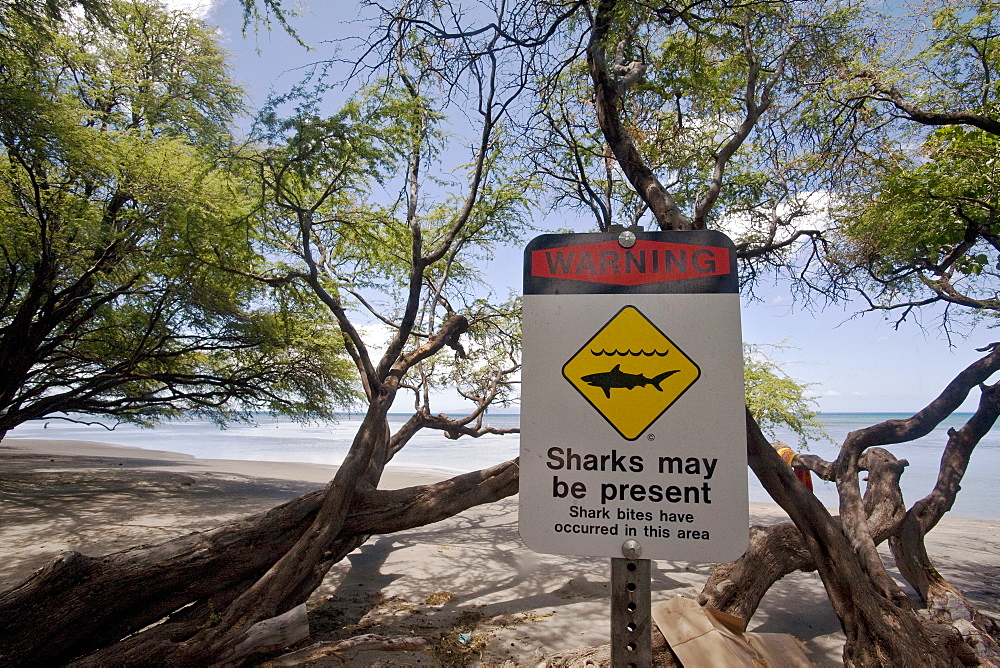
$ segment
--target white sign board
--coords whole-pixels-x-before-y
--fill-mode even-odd
[[[732,560],[746,551],[749,524],[741,329],[734,251],[727,237],[713,232],[640,232],[634,245],[620,246],[617,234],[546,235],[533,240],[526,251],[523,339],[519,531],[528,548],[545,553],[621,557],[625,540],[638,540],[644,558],[705,562]]]

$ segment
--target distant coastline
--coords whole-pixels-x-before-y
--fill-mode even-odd
[[[223,429],[210,422],[193,419],[171,421],[149,429],[124,424],[111,431],[99,426],[87,426],[59,420],[35,421],[12,430],[7,438],[59,439],[97,442],[182,453],[201,459],[214,459],[337,465],[343,460],[362,417],[357,413],[341,413],[336,423],[300,424],[262,413],[255,424],[232,424]],[[496,464],[519,456],[519,435],[491,436],[450,440],[438,432],[426,430],[418,434],[390,463],[390,467],[452,475]],[[1000,469],[1000,427],[994,427],[977,447],[951,516],[993,520],[1000,519],[995,496],[995,471]],[[960,427],[972,413],[957,413],[950,416],[928,435],[909,443],[888,446],[892,453],[910,463],[901,481],[907,506],[927,494],[934,486],[948,429]],[[909,413],[868,412],[864,413],[822,413],[817,418],[832,441],[817,440],[807,445],[810,452],[832,461],[848,432],[886,420],[911,417]],[[520,414],[512,412],[488,413],[486,423],[515,429],[520,424]],[[830,508],[840,504],[833,484],[816,480],[815,495]],[[750,501],[757,502],[772,501],[754,476],[748,471]],[[799,448],[796,434],[778,428],[768,436]],[[390,413],[390,425],[397,428],[412,414],[408,413]]]

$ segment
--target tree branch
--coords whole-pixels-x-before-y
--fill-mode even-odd
[[[588,66],[594,84],[595,104],[598,120],[603,133],[626,177],[649,207],[662,230],[684,230],[695,229],[695,225],[682,214],[676,203],[654,174],[648,167],[622,123],[618,109],[619,97],[618,86],[612,78],[607,64],[606,45],[610,32],[617,0],[601,0],[592,26],[591,37],[587,47]]]

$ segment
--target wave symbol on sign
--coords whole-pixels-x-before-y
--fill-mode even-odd
[[[650,351],[643,350],[633,351],[630,349],[623,351],[617,349],[609,351],[604,349],[598,351],[592,350],[590,351],[593,356],[631,356],[636,357],[643,356],[650,357],[655,356],[664,357],[669,353],[669,349],[661,352],[656,350]]]

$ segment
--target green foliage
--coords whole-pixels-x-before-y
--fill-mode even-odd
[[[3,0],[0,4],[0,34],[8,39],[19,32],[28,31],[40,42],[50,38],[60,22],[77,7],[87,19],[107,26],[110,22],[108,11],[109,0]]]
[[[283,30],[301,44],[303,43],[289,21],[290,17],[295,16],[296,12],[287,8],[287,4],[283,5],[282,0],[240,0],[243,9],[244,33],[251,27],[257,32],[261,27],[270,30],[272,17]]]
[[[236,220],[245,218],[250,205],[234,175],[218,169],[216,151],[231,142],[227,123],[240,108],[241,92],[230,82],[223,57],[205,27],[182,14],[166,12],[149,4],[107,3],[108,27],[68,16],[42,40],[30,25],[5,25],[13,39],[0,47],[0,219],[0,434],[24,420],[73,411],[107,415],[141,423],[191,410],[222,420],[255,408],[286,412],[296,417],[325,416],[356,396],[345,376],[341,341],[329,335],[329,318],[308,303],[217,266],[220,255],[235,265],[251,266],[258,260]]]
[[[978,227],[989,228],[1000,202],[998,152],[1000,137],[977,129],[958,126],[949,126],[935,130],[923,147],[923,159],[886,165],[877,196],[858,216],[845,222],[844,231],[859,244],[859,252],[866,253],[883,265],[883,271],[892,271],[900,265],[915,265],[927,258],[946,254],[964,241],[970,223]],[[984,258],[974,254],[963,257],[962,273],[980,274],[986,264]]]
[[[920,47],[904,68],[910,80],[904,82],[907,88],[918,89],[912,92],[922,104],[966,109],[983,113],[993,113],[1000,96],[1000,81],[996,78],[998,61],[997,40],[1000,35],[1000,9],[993,3],[970,0],[931,1],[919,11],[921,18],[931,15],[931,29],[920,32]]]
[[[644,64],[644,74],[621,94],[621,119],[641,155],[687,217],[730,233],[736,242],[752,248],[781,240],[796,229],[797,219],[818,210],[814,201],[800,195],[817,188],[816,172],[833,155],[824,142],[824,124],[833,122],[837,111],[826,106],[820,82],[865,48],[864,35],[855,30],[864,12],[859,6],[825,2],[721,3],[700,4],[697,9],[665,8],[653,11],[641,3],[619,2],[607,58],[614,58],[613,73],[630,64]],[[585,64],[574,64],[549,81],[539,104],[544,110],[545,169],[562,205],[577,202],[599,214],[599,224],[638,222],[653,226],[640,195],[625,181],[594,122],[590,99],[592,85]],[[715,180],[725,183],[714,202],[709,194]],[[735,150],[731,158],[719,160],[729,144]],[[753,126],[743,137],[744,122]]]
[[[420,370],[427,375],[428,388],[441,389],[454,388],[464,397],[494,408],[511,406],[519,402],[518,384],[509,378],[519,368],[521,344],[521,299],[511,294],[506,301],[498,303],[485,299],[480,299],[469,305],[466,312],[470,321],[470,327],[463,339],[463,355],[454,354],[451,359],[445,358],[426,365]],[[507,374],[498,374],[498,370],[508,370]]]
[[[249,223],[256,249],[271,261],[256,264],[253,274],[309,292],[333,314],[367,389],[374,381],[376,367],[399,375],[402,389],[412,392],[418,409],[427,415],[432,395],[443,389],[456,389],[482,410],[494,402],[507,406],[517,395],[506,377],[518,370],[518,305],[485,298],[480,269],[496,247],[517,241],[532,201],[533,181],[516,169],[502,151],[508,140],[500,126],[493,126],[491,142],[470,164],[451,164],[456,153],[437,100],[422,90],[422,51],[413,49],[414,73],[390,76],[360,90],[331,117],[317,112],[317,100],[324,87],[321,82],[304,98],[298,90],[277,102],[295,105],[290,115],[282,118],[272,106],[261,115],[256,140],[234,153],[233,168],[257,188],[247,194],[257,204]],[[439,352],[416,363],[405,360],[436,337],[440,327],[461,313],[469,329]]]
[[[946,115],[930,124],[913,124],[896,130],[855,176],[853,185],[843,190],[835,258],[842,274],[851,275],[857,286],[865,291],[875,308],[902,309],[942,301],[966,307],[978,314],[1000,312],[996,286],[1000,273],[1000,245],[996,230],[1000,190],[997,186],[1000,134],[974,126],[953,113],[974,114],[986,119],[995,118],[1000,91],[997,87],[1000,38],[1000,18],[994,6],[977,3],[933,3],[927,10],[933,18],[929,29],[921,33],[922,43],[895,71],[886,74],[910,105],[925,113]],[[898,113],[895,105],[882,113]]]
[[[451,181],[439,180],[434,197],[426,199],[417,211],[410,211],[403,197],[387,202],[378,188],[402,187],[412,156],[419,155],[422,175],[435,167],[447,136],[438,126],[442,119],[426,99],[414,97],[383,82],[360,92],[333,116],[322,118],[305,109],[284,120],[268,114],[259,145],[244,147],[236,156],[241,168],[256,175],[263,190],[253,195],[260,203],[258,214],[263,222],[262,248],[286,262],[279,270],[303,270],[302,225],[308,226],[309,242],[318,250],[323,264],[320,278],[331,292],[344,296],[343,289],[363,291],[401,303],[412,267],[413,226],[419,224],[422,249],[434,249],[448,237],[466,194],[450,192]],[[468,220],[457,235],[456,251],[425,267],[427,281],[445,286],[445,294],[458,298],[479,273],[475,259],[486,257],[495,246],[515,240],[530,202],[530,181],[492,161],[485,167],[488,177],[480,187]],[[459,181],[464,168],[458,167],[451,178]]]
[[[780,365],[765,353],[762,346],[744,344],[744,375],[747,406],[765,434],[773,438],[775,427],[785,427],[797,435],[801,446],[806,447],[809,441],[819,438],[828,438],[816,418],[815,401],[807,396],[808,384],[803,384],[793,379],[782,370]],[[766,346],[772,349],[781,348],[785,346]]]

